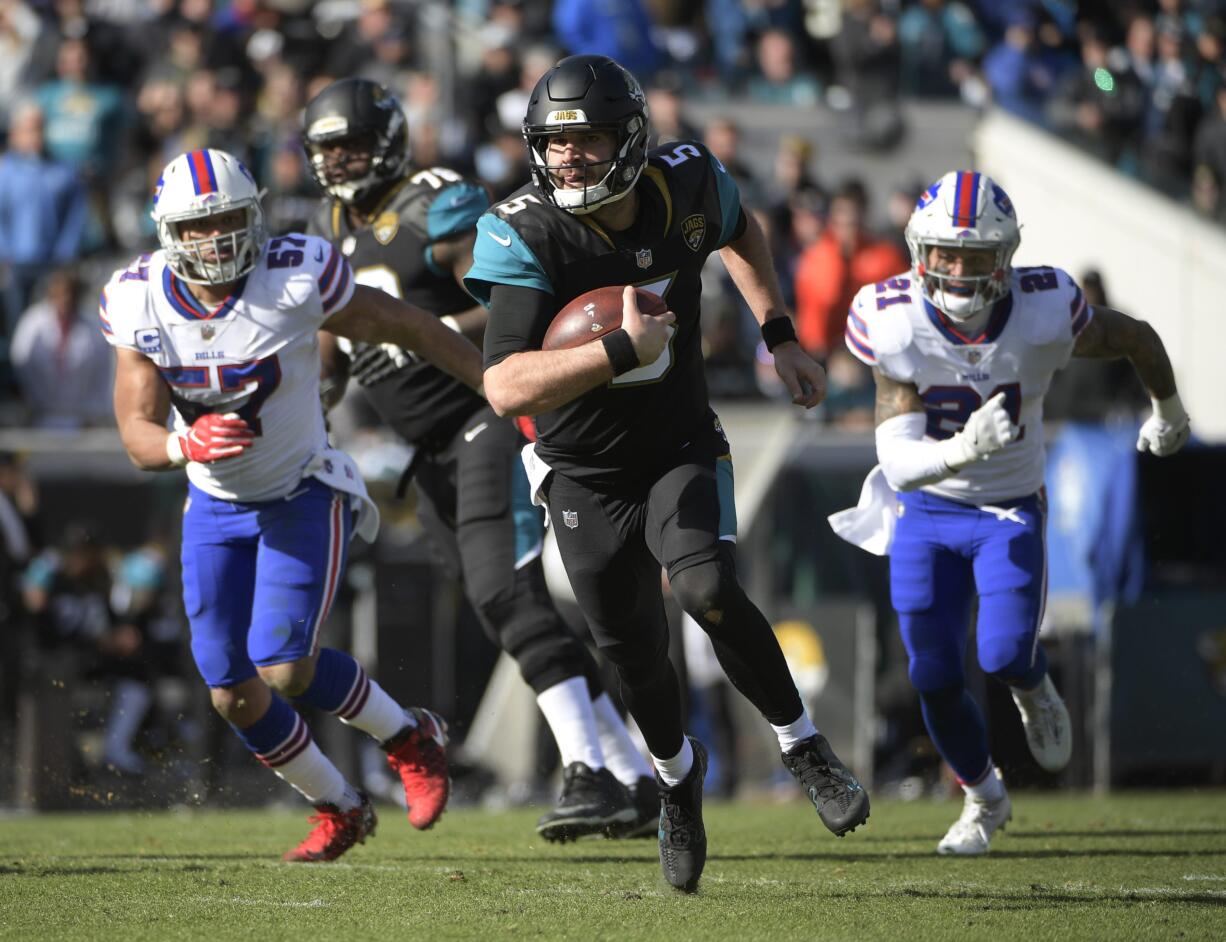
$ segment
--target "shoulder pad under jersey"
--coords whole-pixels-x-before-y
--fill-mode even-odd
[[[1044,346],[1072,342],[1090,321],[1091,311],[1080,288],[1066,271],[1055,267],[1038,266],[1013,269],[1013,287],[1016,313],[1020,315],[1020,332],[1027,343],[1033,346]]]
[[[910,375],[912,370],[904,365],[906,359],[902,356],[910,347],[913,335],[909,309],[920,302],[910,274],[903,274],[884,282],[865,285],[856,294],[848,312],[845,339],[848,349],[860,360],[870,366],[877,366],[893,378],[905,380],[907,376],[895,375],[899,371]]]
[[[137,257],[128,267],[115,271],[101,291],[98,300],[99,327],[110,344],[141,350],[147,353],[157,353],[152,335],[142,338],[139,331],[147,329],[151,322],[147,312],[148,294],[153,253],[146,253]]]
[[[263,260],[268,276],[272,278],[279,276],[284,279],[290,303],[303,305],[314,292],[320,298],[322,316],[325,320],[348,303],[356,289],[351,267],[340,251],[322,237],[297,233],[290,233],[269,240]]]
[[[402,221],[413,228],[427,244],[451,238],[475,227],[478,218],[490,206],[488,195],[484,187],[447,168],[434,167],[418,171],[409,177],[409,190],[405,195],[401,215]]]

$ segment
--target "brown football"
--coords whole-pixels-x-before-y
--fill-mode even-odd
[[[570,349],[600,338],[621,326],[623,286],[607,286],[584,293],[567,304],[556,314],[543,339],[542,350]],[[636,294],[640,313],[655,316],[663,313],[669,309],[662,297],[638,287]]]

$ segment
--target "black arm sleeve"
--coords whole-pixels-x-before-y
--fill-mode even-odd
[[[530,350],[539,350],[545,333],[558,307],[554,295],[531,288],[516,285],[494,284],[491,291],[488,321],[484,337],[484,367],[488,368],[514,353]]]

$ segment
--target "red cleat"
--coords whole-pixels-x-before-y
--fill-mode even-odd
[[[445,747],[447,741],[445,720],[425,708],[415,707],[407,711],[416,721],[416,726],[407,727],[383,744],[382,748],[388,753],[388,764],[393,771],[398,774],[404,786],[409,820],[413,827],[422,830],[430,828],[443,813],[449,796],[450,782]]]
[[[367,796],[362,792],[360,806],[343,812],[334,805],[326,804],[317,806],[317,814],[310,817],[309,821],[316,826],[299,846],[283,855],[283,860],[293,862],[323,862],[335,860],[356,844],[365,843],[366,838],[374,835],[377,823],[375,809]]]

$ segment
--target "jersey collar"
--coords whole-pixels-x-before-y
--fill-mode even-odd
[[[233,292],[214,309],[210,311],[192,294],[187,285],[166,266],[163,270],[162,284],[164,293],[172,308],[183,317],[193,320],[206,320],[227,316],[234,308],[243,293],[248,276],[244,275],[239,279]]]
[[[1014,297],[1011,292],[996,302],[983,331],[976,336],[969,336],[961,331],[957,323],[932,305],[926,296],[923,300],[924,309],[931,323],[944,338],[955,345],[975,345],[995,342],[1003,331],[1010,317]]]

